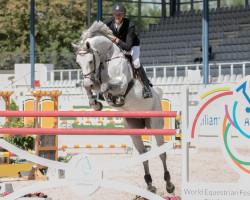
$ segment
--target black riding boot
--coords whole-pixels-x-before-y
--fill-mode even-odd
[[[152,97],[152,93],[150,87],[151,86],[152,88],[152,84],[147,77],[147,76],[143,67],[142,68],[142,64],[140,67],[135,70],[138,72],[138,73],[144,85],[142,92],[143,99],[144,98],[150,98]]]

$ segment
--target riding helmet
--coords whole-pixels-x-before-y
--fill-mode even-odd
[[[126,14],[126,10],[125,6],[124,6],[120,3],[115,3],[112,8],[112,14],[117,13],[119,13]]]

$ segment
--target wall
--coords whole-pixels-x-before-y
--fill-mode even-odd
[[[31,68],[30,64],[15,64],[15,85],[18,87],[30,86],[31,80],[30,73],[31,75]],[[35,64],[35,80],[40,80],[40,83],[47,81],[47,71],[51,70],[55,69],[54,68],[53,64]]]

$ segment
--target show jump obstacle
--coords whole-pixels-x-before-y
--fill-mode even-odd
[[[42,158],[35,155],[32,155],[22,150],[17,148],[3,140],[0,140],[0,145],[17,155],[32,162],[48,167],[48,171],[49,181],[30,186],[24,189],[21,189],[9,195],[8,194],[8,199],[15,199],[23,195],[29,190],[32,192],[38,191],[42,188],[42,189],[66,185],[74,192],[82,196],[86,196],[95,192],[100,186],[105,187],[111,187],[123,191],[129,192],[135,195],[139,195],[151,200],[164,200],[163,198],[146,190],[124,183],[120,183],[103,179],[103,172],[121,168],[140,163],[150,159],[167,151],[168,147],[167,144],[157,147],[146,153],[125,160],[103,163],[98,163],[95,158],[88,155],[82,154],[73,157],[69,163],[63,163]],[[1,128],[0,133],[7,133],[11,135],[19,134],[56,135],[139,135],[175,135],[180,133],[180,130],[176,129],[121,129],[117,130],[113,129],[82,129],[32,128]],[[168,117],[176,117],[180,115],[180,112],[172,111],[141,111],[135,112],[131,111],[97,112],[86,111],[82,112],[55,111],[0,111],[0,117],[71,117],[118,117],[135,118]],[[58,176],[60,170],[65,170],[65,178],[63,179]],[[184,116],[182,112],[182,121],[185,120]],[[85,171],[86,166],[92,166]]]
[[[69,163],[64,163],[51,160],[32,155],[6,142],[5,140],[1,139],[0,142],[0,146],[25,159],[38,164],[48,167],[48,174],[49,180],[38,184],[26,187],[8,195],[8,199],[16,199],[26,194],[28,192],[35,192],[43,189],[66,185],[75,193],[81,196],[93,194],[99,187],[109,187],[119,190],[142,196],[150,200],[164,200],[163,198],[146,190],[133,185],[129,185],[125,183],[105,180],[103,174],[105,171],[123,168],[144,162],[167,151],[169,146],[166,144],[154,148],[148,152],[125,160],[100,163],[93,157],[85,154],[80,154],[72,158]],[[119,111],[99,111],[101,112],[93,111],[74,111],[76,112],[68,111],[0,111],[0,117],[84,117],[120,117],[135,118],[168,117],[176,117],[180,115],[180,112],[172,111],[140,111],[136,112],[130,111],[123,112]],[[181,130],[175,129],[104,129],[82,129],[32,128],[1,128],[0,133],[7,133],[11,135],[20,134],[31,134],[44,135],[48,134],[61,135],[114,135],[172,135],[179,134]],[[182,112],[182,135],[186,131],[185,127],[187,118],[187,106],[184,110],[182,106],[183,111]],[[58,175],[63,169],[66,176],[62,178]],[[185,90],[182,99],[185,100],[184,96],[187,96],[187,90]]]

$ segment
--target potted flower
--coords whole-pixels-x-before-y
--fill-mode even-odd
[[[4,197],[11,193],[11,192],[8,193],[6,192],[2,193],[0,193],[0,198],[3,197]]]
[[[46,195],[43,193],[37,192],[39,193],[29,193],[29,194],[22,196],[24,197],[19,198],[19,200],[37,200],[38,198],[42,198],[44,200],[52,200],[52,198],[50,198]],[[0,199],[1,199],[11,193],[9,192],[10,193],[5,192],[0,194]]]
[[[25,195],[21,198],[18,199],[21,200],[37,200],[38,198],[42,198],[44,200],[52,200],[52,198],[50,198],[46,195],[44,193],[38,192],[36,193],[30,193]]]
[[[181,200],[181,198],[179,197],[172,197],[168,196],[163,199],[168,200]],[[145,198],[137,195],[136,196],[133,200],[149,200]]]

